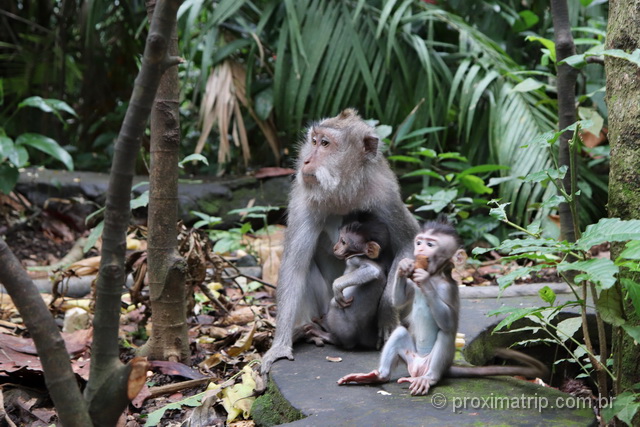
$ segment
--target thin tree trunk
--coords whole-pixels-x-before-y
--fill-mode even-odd
[[[88,410],[79,388],[69,360],[69,356],[57,325],[40,295],[38,290],[18,260],[10,250],[4,240],[0,238],[0,281],[5,286],[22,317],[27,328],[33,339],[44,370],[45,383],[56,408],[60,422],[67,427],[75,426],[82,427],[87,427],[92,425]]]
[[[121,296],[125,281],[124,266],[127,230],[130,214],[130,194],[136,159],[139,151],[141,136],[145,128],[161,76],[169,67],[177,65],[179,60],[168,55],[167,50],[181,0],[164,0],[159,2],[150,26],[141,69],[137,77],[129,105],[115,148],[107,195],[101,264],[97,282],[96,305],[90,377],[85,394],[89,404],[91,417],[96,425],[113,426],[131,398],[139,392],[139,373],[144,371],[144,361],[139,358],[125,366],[119,360],[118,336]]]
[[[607,106],[609,110],[609,138],[611,149],[608,208],[610,217],[618,217],[626,220],[640,218],[640,104],[640,77],[637,65],[621,59],[605,57]],[[607,49],[621,49],[629,53],[640,47],[640,12],[638,8],[638,1],[633,2],[616,0],[609,2],[609,13],[607,43]],[[632,385],[640,382],[640,351],[634,340],[622,331],[618,331],[618,336],[614,338],[615,373],[618,380],[615,389],[616,393],[630,389]],[[640,321],[629,301],[624,309],[628,320],[634,325],[640,325]],[[617,257],[624,245],[612,245],[611,258]],[[619,278],[632,277],[629,271],[622,270]],[[621,286],[617,283],[617,290],[622,294]],[[640,279],[636,273],[635,280]]]
[[[177,66],[173,67],[164,74],[161,80],[151,117],[151,161],[150,182],[148,250],[148,273],[150,296],[152,333],[148,342],[140,349],[139,354],[155,359],[187,362],[190,356],[186,319],[186,291],[185,287],[186,263],[177,252],[178,189],[180,133],[179,112],[179,96],[180,92]],[[177,28],[175,24],[169,46],[169,53],[175,57],[178,53]],[[156,0],[148,0],[147,5],[148,14],[152,15]]]
[[[576,121],[575,90],[577,74],[577,70],[567,64],[557,65],[557,84],[559,119],[559,129],[563,129]],[[555,38],[556,54],[556,60],[559,62],[576,53],[574,41],[572,37],[567,4],[567,0],[552,0],[551,5]],[[561,228],[561,238],[574,242],[576,238],[575,223],[579,219],[572,217],[569,205],[561,202],[559,209]],[[573,154],[573,163],[570,159],[571,155],[568,142],[572,138],[572,133],[567,131],[559,139],[559,150],[558,159],[560,167],[564,165],[570,168],[575,165],[576,153]],[[571,169],[569,169],[563,180],[563,185],[566,192],[570,194],[572,190],[571,179]]]

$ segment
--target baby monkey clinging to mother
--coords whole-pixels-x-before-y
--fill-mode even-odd
[[[409,327],[398,326],[383,347],[378,369],[370,372],[349,374],[339,379],[337,384],[360,383],[384,383],[390,380],[391,371],[400,360],[406,363],[409,376],[398,379],[399,383],[408,382],[411,395],[426,395],[431,387],[439,382],[443,376],[456,377],[474,377],[496,375],[520,375],[528,377],[544,377],[547,373],[547,368],[534,358],[514,350],[498,349],[496,355],[518,361],[526,366],[493,366],[471,367],[453,366],[460,305],[458,286],[450,275],[455,263],[463,262],[465,256],[460,237],[446,218],[441,218],[437,221],[427,222],[414,240],[414,260],[406,258],[400,261],[394,282],[392,300],[394,305],[401,306],[412,303],[411,312],[405,320]]]

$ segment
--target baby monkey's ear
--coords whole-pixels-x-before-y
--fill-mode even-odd
[[[368,241],[366,247],[366,256],[371,259],[377,259],[379,256],[381,248],[379,244],[373,241]]]
[[[468,257],[464,249],[458,249],[454,255],[453,254],[452,260],[453,264],[457,267],[463,266],[466,262]]]

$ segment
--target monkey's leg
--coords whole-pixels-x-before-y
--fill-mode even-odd
[[[404,326],[399,326],[394,331],[389,339],[383,348],[380,360],[379,368],[368,373],[357,373],[346,375],[338,380],[338,384],[356,383],[367,384],[389,382],[391,371],[396,366],[400,359],[406,362],[408,357],[415,353],[415,345],[409,332]]]

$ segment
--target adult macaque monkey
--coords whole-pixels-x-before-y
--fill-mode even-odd
[[[389,245],[389,233],[384,223],[366,212],[358,212],[345,218],[345,224],[340,229],[340,235],[333,249],[335,257],[346,261],[346,268],[343,275],[334,280],[332,287],[333,294],[327,314],[321,319],[304,327],[306,334],[318,345],[323,345],[325,342],[349,349],[356,347],[375,348],[378,338],[377,312],[380,299],[383,293],[392,257],[387,254]]]
[[[434,222],[427,222],[415,239],[414,254],[417,260],[403,259],[399,264],[394,285],[393,296],[395,304],[404,304],[409,295],[413,293],[413,305],[408,319],[409,329],[402,326],[397,327],[383,348],[378,369],[368,373],[349,374],[339,379],[337,384],[358,383],[381,383],[390,381],[391,371],[401,359],[407,364],[409,376],[398,379],[399,383],[408,382],[411,395],[425,395],[443,376],[456,377],[473,377],[495,375],[521,375],[529,377],[541,377],[546,375],[547,369],[542,363],[522,353],[512,350],[500,349],[495,353],[500,357],[518,360],[526,366],[492,366],[470,367],[452,366],[455,353],[455,338],[457,333],[460,304],[458,289],[451,276],[453,264],[464,260],[465,255],[458,235],[452,225],[445,218]],[[428,260],[426,269],[416,267],[418,260],[424,263],[424,257]]]
[[[274,342],[262,360],[262,373],[266,375],[274,361],[283,358],[293,359],[292,346],[294,340],[304,335],[303,326],[327,313],[329,302],[332,296],[331,285],[344,272],[344,262],[333,255],[332,247],[337,238],[342,217],[353,211],[369,211],[384,222],[391,236],[390,247],[394,257],[391,278],[399,260],[410,254],[412,241],[419,228],[417,222],[411,215],[402,201],[397,180],[380,150],[378,137],[373,128],[364,122],[353,109],[346,109],[337,116],[311,125],[300,147],[296,177],[291,190],[288,208],[288,222],[277,290],[278,309]],[[387,286],[381,299],[378,320],[381,336],[390,333],[397,323]]]

